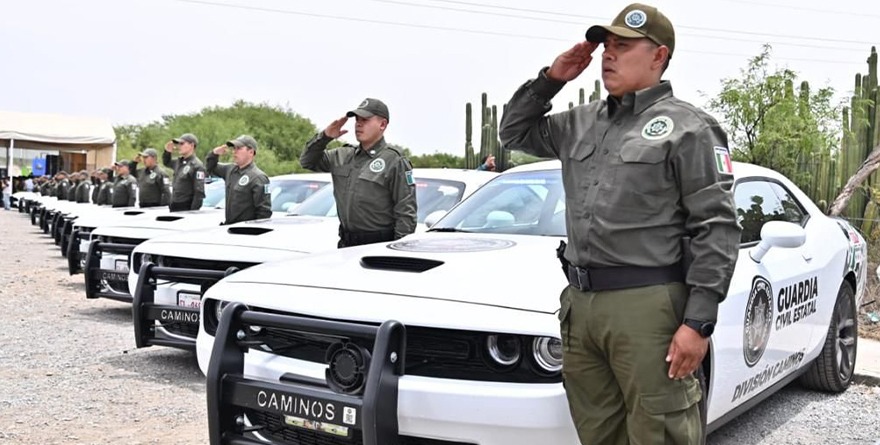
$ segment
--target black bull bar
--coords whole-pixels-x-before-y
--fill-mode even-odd
[[[101,260],[103,252],[110,253],[125,254],[127,258],[126,261],[130,261],[130,254],[137,245],[127,244],[109,243],[93,240],[90,245],[86,260],[84,274],[85,279],[86,295],[87,299],[93,299],[101,297],[124,302],[132,302],[131,294],[124,294],[119,292],[107,291],[102,290],[102,280],[113,280],[127,283],[127,272],[123,272],[113,269],[101,269]]]
[[[238,268],[231,267],[224,271],[184,268],[160,267],[150,262],[145,262],[139,269],[137,284],[133,296],[133,302],[132,306],[135,338],[137,348],[153,346],[165,346],[191,350],[195,350],[195,338],[189,340],[170,338],[156,338],[156,320],[163,325],[179,325],[183,324],[198,325],[200,310],[196,308],[190,308],[173,305],[161,305],[155,303],[155,294],[158,280],[168,280],[177,283],[186,283],[199,285],[201,296],[212,285],[223,278],[238,271]]]
[[[74,230],[70,235],[69,241],[68,239],[66,256],[68,264],[68,270],[70,275],[74,275],[78,273],[82,272],[82,268],[81,261],[83,258],[80,251],[80,244],[83,234],[80,230]]]
[[[272,443],[282,443],[271,439],[275,431],[267,425],[259,425],[253,418],[248,426],[243,417],[247,410],[280,419],[283,426],[288,415],[316,422],[325,422],[349,428],[349,438],[358,430],[365,445],[399,445],[397,408],[398,402],[398,381],[405,371],[406,328],[402,323],[390,320],[377,326],[250,311],[244,304],[232,302],[223,310],[218,327],[207,374],[207,397],[210,445],[230,444],[253,445],[268,443],[251,439],[246,435],[251,432],[258,432]],[[243,375],[245,354],[250,347],[260,347],[263,343],[258,332],[270,328],[337,337],[357,337],[374,339],[371,357],[364,376],[364,385],[355,392],[340,392],[333,383],[329,366],[324,380],[285,373],[279,382],[249,379]],[[328,419],[331,405],[334,416]],[[321,413],[314,410],[315,406],[321,406]],[[303,410],[303,403],[313,408]],[[249,327],[261,327],[256,332]],[[271,400],[282,403],[266,403]]]

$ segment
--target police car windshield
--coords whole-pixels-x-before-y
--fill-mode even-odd
[[[565,236],[565,199],[560,170],[544,170],[503,174],[487,183],[470,196],[433,226],[431,230],[444,231],[462,231],[480,233],[497,233],[548,236]]]
[[[270,180],[269,191],[271,196],[272,212],[284,212],[289,210],[301,203],[307,198],[325,186],[327,182],[313,180],[297,179],[287,179],[283,180]]]
[[[225,203],[225,190],[224,181],[218,178],[214,178],[213,181],[205,185],[205,198],[203,201],[203,207],[212,208],[223,207]]]
[[[421,178],[415,177],[418,210],[417,215],[417,221],[422,224],[427,215],[438,210],[448,210],[461,200],[465,189],[465,183],[457,181]],[[337,216],[336,204],[332,184],[317,192],[291,211],[292,215],[327,217],[333,217]]]

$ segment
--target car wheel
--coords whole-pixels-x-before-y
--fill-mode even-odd
[[[826,337],[821,353],[801,379],[802,384],[809,388],[822,391],[839,393],[847,389],[851,382],[853,377],[857,351],[857,344],[858,330],[855,306],[854,292],[849,283],[844,282],[839,291]]]

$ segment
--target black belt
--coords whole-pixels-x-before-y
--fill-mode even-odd
[[[574,287],[582,291],[599,291],[632,288],[676,282],[684,282],[684,273],[680,263],[667,266],[657,267],[642,267],[630,266],[599,268],[591,268],[587,269],[569,265],[566,273],[569,283]]]
[[[389,241],[393,241],[395,233],[393,229],[382,230],[378,231],[350,231],[343,229],[340,225],[339,234],[341,243],[340,247],[350,247],[360,245]]]

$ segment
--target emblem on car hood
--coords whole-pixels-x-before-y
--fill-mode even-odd
[[[433,253],[456,252],[476,252],[498,250],[509,248],[517,244],[511,240],[500,239],[468,237],[455,238],[419,239],[401,241],[390,244],[388,247],[395,250],[413,252],[429,252]]]

